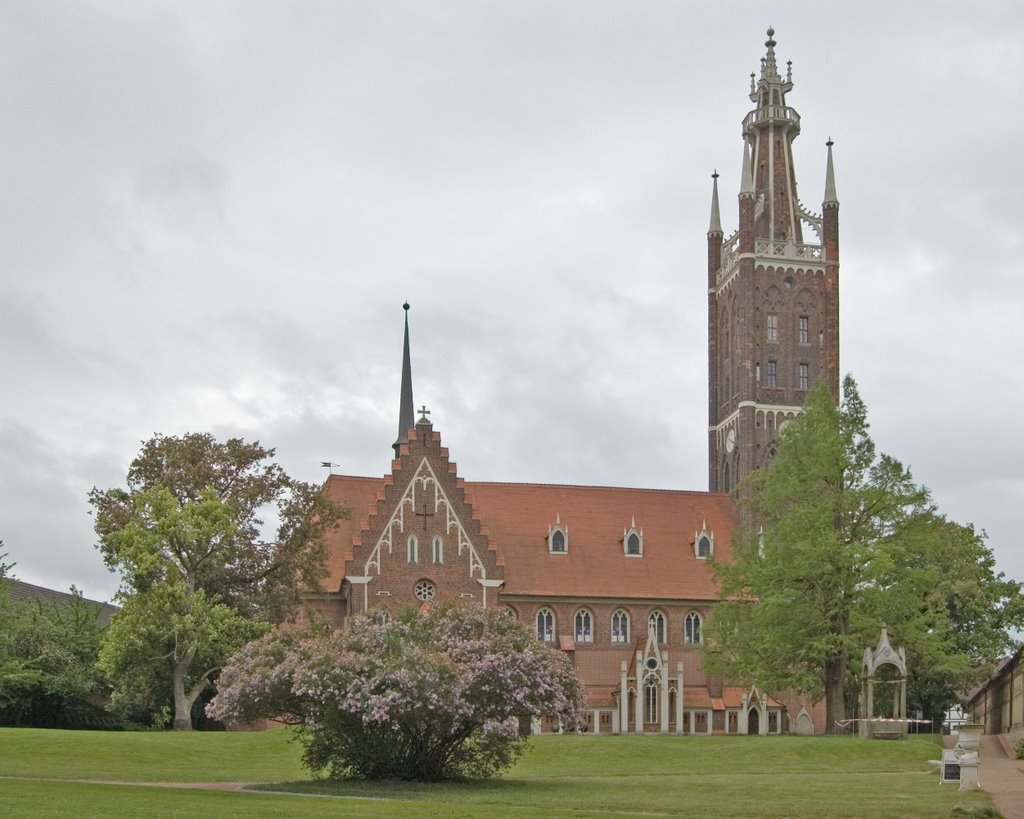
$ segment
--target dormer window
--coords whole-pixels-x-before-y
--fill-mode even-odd
[[[643,533],[642,529],[638,529],[634,518],[629,528],[624,530],[623,543],[624,554],[627,556],[642,556],[643,550]]]
[[[548,541],[549,552],[562,554],[568,552],[568,527],[561,524],[559,515],[556,515],[556,523],[549,528]]]
[[[695,537],[693,542],[695,555],[697,559],[703,560],[712,557],[714,549],[714,537],[713,532],[708,531],[705,520],[700,531],[695,533]]]
[[[709,535],[702,535],[699,539],[697,545],[697,558],[706,558],[710,556],[711,552],[711,541]]]

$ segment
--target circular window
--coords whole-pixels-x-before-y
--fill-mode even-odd
[[[652,670],[657,668],[658,662],[656,658],[649,657],[646,664],[648,668]]]
[[[434,598],[436,594],[436,588],[433,583],[427,580],[422,580],[417,582],[414,588],[414,593],[417,599],[421,601],[428,601]]]

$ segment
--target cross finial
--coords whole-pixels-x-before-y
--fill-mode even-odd
[[[429,416],[430,412],[424,404],[420,409],[421,416],[419,420],[420,423],[429,423],[428,414]]]

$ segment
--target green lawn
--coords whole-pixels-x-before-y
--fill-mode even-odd
[[[299,760],[300,750],[285,731],[204,734],[83,732],[0,729],[0,816],[322,816],[325,812],[364,816],[538,816],[678,815],[690,817],[958,817],[993,806],[983,792],[961,793],[952,785],[940,787],[926,760],[939,757],[940,748],[929,736],[901,742],[864,742],[851,737],[640,737],[548,736],[534,738],[524,759],[502,779],[486,783],[426,784],[310,781]],[[262,791],[228,792],[114,783],[193,782],[273,782],[262,787],[304,793],[290,796]]]

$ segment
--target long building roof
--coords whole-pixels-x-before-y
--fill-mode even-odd
[[[708,560],[698,557],[695,542],[702,533],[710,535],[715,559],[729,560],[736,511],[728,494],[689,491],[590,486],[465,481],[465,495],[504,568],[503,596],[709,600],[717,599],[717,587]],[[324,590],[339,591],[344,579],[345,561],[352,559],[352,544],[358,540],[392,476],[378,478],[332,475],[325,485],[330,498],[351,510],[351,519],[342,522],[328,538],[329,556]],[[564,527],[568,538],[566,553],[551,553],[547,536],[556,522]],[[623,542],[625,533],[633,528],[642,535],[642,555],[626,556]]]

